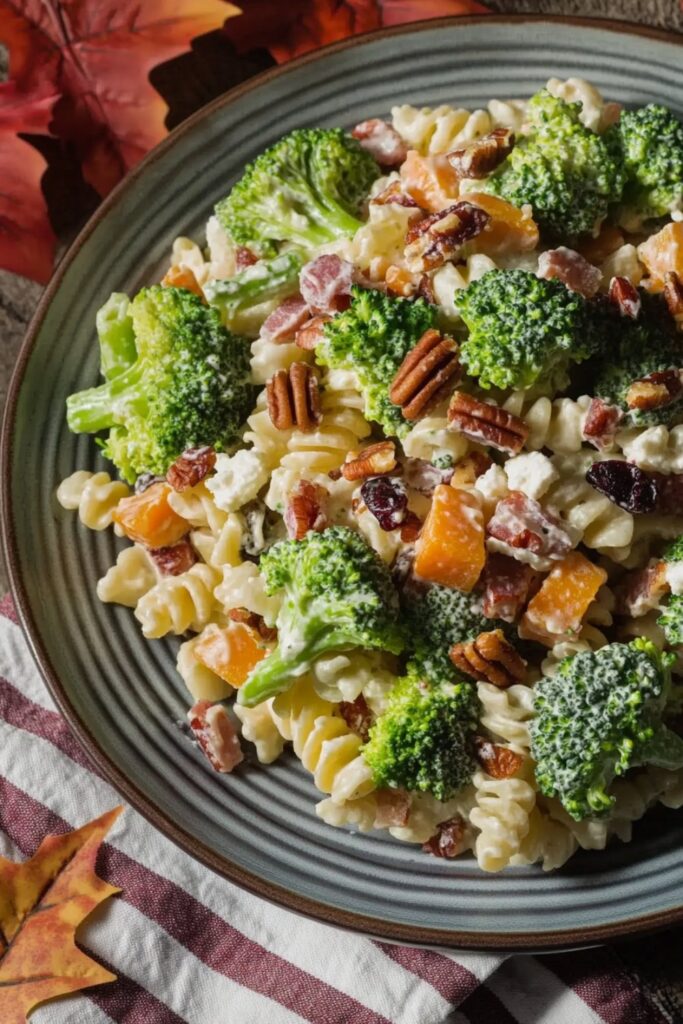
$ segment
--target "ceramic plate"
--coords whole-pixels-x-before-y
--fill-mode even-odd
[[[214,202],[225,193],[246,162],[285,132],[302,125],[349,126],[369,116],[386,115],[393,104],[483,106],[491,98],[528,97],[551,77],[586,76],[611,98],[633,105],[662,100],[683,116],[683,79],[680,44],[661,34],[606,23],[488,17],[431,22],[349,41],[264,75],[227,95],[189,120],[150,155],[98,211],[59,268],[30,329],[13,382],[3,435],[4,543],[19,612],[47,684],[85,747],[116,788],[160,829],[211,868],[268,899],[335,924],[390,939],[449,947],[544,948],[584,944],[683,920],[683,816],[657,814],[638,829],[633,843],[575,857],[564,870],[548,876],[538,869],[514,869],[493,877],[480,872],[471,860],[439,861],[394,840],[333,830],[314,817],[315,787],[299,765],[287,758],[264,771],[252,766],[229,777],[217,776],[178,728],[189,701],[174,668],[177,640],[145,642],[130,611],[98,603],[95,582],[115,560],[117,539],[88,531],[55,504],[57,482],[77,468],[102,468],[93,442],[70,434],[63,419],[66,394],[97,382],[94,312],[113,289],[131,291],[158,278],[176,234],[199,235]]]

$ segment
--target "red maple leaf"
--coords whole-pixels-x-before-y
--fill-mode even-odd
[[[230,21],[225,31],[240,52],[261,48],[267,49],[278,63],[283,63],[297,56],[346,37],[386,26],[450,15],[461,15],[471,13],[489,13],[488,8],[474,0],[290,0],[286,4],[280,0],[250,0],[241,16]]]

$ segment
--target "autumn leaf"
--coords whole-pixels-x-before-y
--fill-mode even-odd
[[[477,13],[489,13],[488,8],[474,0],[289,0],[288,4],[277,0],[250,0],[239,17],[230,21],[224,30],[240,53],[259,48],[266,48],[279,64],[319,47],[350,36],[386,26],[444,16]]]
[[[103,881],[95,873],[96,857],[103,839],[122,810],[118,807],[76,831],[45,838],[32,858],[20,864],[0,858],[0,1003],[2,1007],[2,1024],[24,1024],[29,1010],[48,999],[114,980],[115,976],[87,956],[75,945],[75,932],[79,924],[103,901],[120,890]]]

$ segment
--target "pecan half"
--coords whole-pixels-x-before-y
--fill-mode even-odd
[[[349,728],[358,735],[365,741],[367,741],[370,727],[374,721],[374,716],[365,699],[362,693],[353,701],[341,701],[339,705],[339,713]]]
[[[618,407],[607,403],[599,398],[593,398],[588,409],[582,428],[582,437],[600,450],[608,450],[614,445],[616,429],[623,416],[623,411]]]
[[[447,414],[449,428],[458,431],[468,438],[513,455],[520,452],[528,436],[528,428],[520,418],[494,404],[480,401],[463,392],[455,391],[452,396]]]
[[[314,484],[302,478],[289,496],[283,516],[289,539],[301,540],[310,530],[319,532],[325,529],[327,525],[327,509],[328,493],[323,487]]]
[[[455,667],[467,675],[477,680],[489,682],[501,688],[506,688],[517,682],[522,682],[526,677],[526,663],[505,637],[501,629],[481,633],[474,641],[455,644],[450,650],[449,655]]]
[[[633,319],[638,319],[642,306],[642,301],[637,289],[628,278],[617,276],[611,279],[608,294],[608,298],[619,310],[622,316],[627,316]]]
[[[418,212],[422,212],[416,200],[410,195],[402,190],[400,181],[392,181],[385,189],[370,200],[371,205],[397,205],[406,208],[412,209]]]
[[[389,393],[390,401],[401,407],[404,417],[409,420],[416,420],[440,389],[448,380],[460,373],[460,365],[457,356],[457,346],[453,338],[442,336],[436,329],[428,329],[403,361],[392,383]]]
[[[404,253],[408,268],[415,273],[422,273],[437,268],[455,256],[466,242],[480,233],[488,223],[491,217],[483,209],[465,201],[460,201],[445,209],[429,215],[410,226],[406,234],[406,245]]]
[[[494,743],[485,737],[477,736],[474,741],[476,759],[487,774],[493,778],[498,779],[509,778],[517,774],[523,763],[524,759],[522,755],[507,747]]]
[[[450,479],[451,485],[455,487],[462,487],[466,488],[473,485],[478,477],[482,475],[489,469],[492,464],[492,459],[486,454],[482,452],[474,451],[464,457],[456,464]]]
[[[166,475],[166,480],[175,491],[180,492],[195,486],[200,482],[213,470],[216,460],[216,454],[211,445],[186,449],[169,468]]]
[[[683,390],[683,372],[677,369],[671,369],[654,373],[632,383],[629,388],[626,395],[626,402],[629,409],[648,411],[663,407],[678,398]]]
[[[268,412],[273,425],[280,430],[286,430],[295,427],[304,432],[310,432],[321,422],[319,389],[317,379],[309,366],[304,363],[298,362],[291,365],[289,370],[279,370],[266,384],[266,395]]]
[[[464,819],[457,815],[452,818],[438,825],[436,833],[421,847],[423,851],[438,857],[451,859],[463,852],[466,831]]]
[[[333,318],[327,315],[319,315],[312,318],[296,331],[294,340],[297,346],[307,351],[313,351],[324,338],[323,326]]]
[[[392,472],[397,466],[394,441],[386,440],[369,446],[354,457],[348,458],[341,468],[341,475],[347,480],[351,481]]]
[[[670,271],[665,274],[664,296],[670,312],[676,323],[678,330],[683,330],[683,283],[680,277],[676,272]]]
[[[459,178],[470,178],[477,179],[486,177],[508,156],[515,144],[515,136],[511,130],[503,127],[499,127],[483,137],[447,154],[447,159]]]

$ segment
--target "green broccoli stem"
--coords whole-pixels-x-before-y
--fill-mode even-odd
[[[297,291],[302,259],[298,252],[291,251],[281,254],[269,261],[260,261],[227,280],[212,280],[205,285],[204,290],[207,300],[222,311],[228,319],[248,307],[268,301],[283,299]]]
[[[673,771],[683,767],[683,738],[665,726],[661,726],[655,730],[654,735],[641,746],[638,751],[640,761],[661,768]]]
[[[70,395],[67,399],[67,422],[70,430],[75,433],[91,433],[110,428],[121,422],[121,406],[125,404],[126,409],[130,409],[137,401],[142,401],[139,389],[143,376],[142,361],[137,361],[133,365],[102,385]]]
[[[126,294],[114,292],[96,314],[96,323],[100,352],[100,370],[105,380],[110,380],[117,376],[134,363],[137,357],[133,322],[129,312],[131,302]]]

